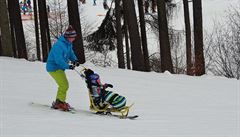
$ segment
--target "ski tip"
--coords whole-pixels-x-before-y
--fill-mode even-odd
[[[139,117],[138,115],[133,115],[135,116],[127,116],[127,118],[133,120]]]

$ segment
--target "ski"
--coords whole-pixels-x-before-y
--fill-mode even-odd
[[[32,102],[30,103],[28,103],[32,106],[46,108],[53,110],[64,112],[68,113],[75,114],[79,112],[80,113],[82,111],[84,110],[78,110],[74,108],[70,109],[70,111],[65,111],[57,109],[54,109],[50,106],[52,105],[43,104]],[[101,116],[105,116],[114,117],[121,119],[128,119],[133,120],[139,117],[138,115],[133,115],[123,116],[110,113],[92,113],[93,114]],[[90,111],[88,112],[91,113]]]
[[[93,113],[100,116],[104,116],[115,117],[121,119],[128,119],[133,120],[139,117],[138,115],[132,115],[124,116],[113,114],[109,112],[107,113]]]
[[[140,116],[136,115],[130,115],[132,116],[127,116],[127,118],[132,120],[138,118]]]
[[[43,104],[32,102],[29,104],[32,106],[42,107],[49,108],[53,110],[60,111],[68,113],[75,114],[76,112],[77,111],[73,108],[72,107],[69,111],[65,111],[58,109],[51,108],[53,107],[51,105]]]

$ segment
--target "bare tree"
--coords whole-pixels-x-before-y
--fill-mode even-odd
[[[229,10],[227,15],[228,19],[224,22],[215,22],[214,26],[213,31],[212,33],[207,35],[208,39],[205,41],[207,46],[209,47],[205,47],[205,54],[209,65],[208,65],[207,69],[216,75],[223,76],[230,78],[235,78],[240,79],[240,34],[239,36],[240,28],[240,12],[238,7],[231,7],[231,10]]]
[[[195,60],[195,75],[200,76],[204,74],[205,74],[205,63],[203,49],[203,33],[202,16],[202,0],[193,0],[193,12],[194,30],[194,42]]]
[[[103,67],[107,67],[116,66],[119,64],[117,62],[113,60],[113,57],[110,50],[106,49],[104,50],[100,53],[96,51],[93,51],[92,55],[95,57],[91,59],[90,62],[91,62],[95,65]],[[86,53],[89,54],[89,53],[90,52]],[[108,47],[103,47],[106,48]]]
[[[50,19],[49,17],[49,22],[50,32],[52,37],[50,38],[54,39],[58,38],[61,34],[62,35],[68,26],[68,20],[66,11],[67,7],[64,3],[64,0],[54,0],[50,2],[49,1],[49,6],[51,9],[51,14],[49,15]]]
[[[184,32],[180,30],[175,30],[170,28],[169,31],[170,44],[172,56],[173,67],[174,73],[179,74],[184,74],[186,73],[185,68],[186,68],[184,60],[185,58],[185,49],[183,47],[184,44],[182,44],[183,40],[183,38]]]
[[[151,54],[149,57],[150,66],[153,71],[157,72],[161,72],[161,66],[160,63],[161,65],[160,61],[161,63],[160,54],[159,52],[154,52],[156,53]]]

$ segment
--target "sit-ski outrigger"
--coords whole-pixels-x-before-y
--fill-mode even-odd
[[[91,74],[97,74],[93,72],[93,71],[82,66],[83,68],[80,72],[76,70],[75,70],[81,77],[85,79],[86,83],[87,83],[90,103],[90,109],[91,111],[96,113],[99,114],[109,115],[116,116],[122,119],[127,119],[125,118],[133,119],[138,117],[138,115],[130,116],[128,116],[129,111],[133,104],[132,104],[128,106],[124,104],[126,104],[126,100],[125,97],[123,97],[115,93],[112,93],[111,91],[107,91],[104,89],[108,87],[112,87],[112,85],[110,84],[106,84],[102,85],[100,82],[100,80],[98,76],[98,81],[99,83],[95,85],[96,84],[90,85],[93,86],[97,86],[101,87],[101,90],[103,90],[107,92],[108,93],[104,93],[104,95],[100,94],[105,97],[104,100],[104,105],[98,105],[98,102],[96,105],[96,100],[94,103],[94,99],[96,99],[96,97],[93,92],[92,89],[89,84],[89,78],[86,76],[91,76],[86,72],[89,71],[90,71]],[[116,115],[111,114],[113,113],[116,113]],[[100,99],[103,99],[101,96]],[[116,101],[120,100],[119,101],[119,102]],[[102,103],[101,101],[100,103]],[[109,85],[111,86],[108,86]],[[104,87],[105,86],[107,87]],[[105,101],[106,100],[108,101]],[[115,103],[116,102],[118,103]]]

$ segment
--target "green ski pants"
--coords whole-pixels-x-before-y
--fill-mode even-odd
[[[65,102],[66,98],[67,91],[69,87],[69,84],[67,79],[66,76],[65,72],[62,70],[55,70],[57,71],[49,72],[49,73],[55,81],[57,83],[58,87],[58,89],[56,99],[58,99],[63,102]]]

